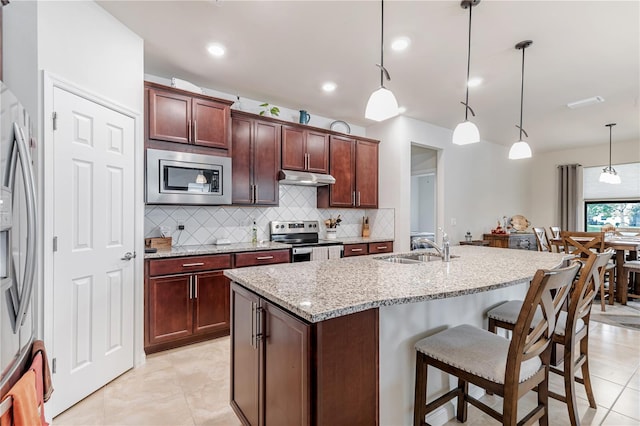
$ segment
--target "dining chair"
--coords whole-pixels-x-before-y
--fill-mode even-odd
[[[538,250],[539,251],[551,252],[551,246],[548,239],[545,229],[542,227],[532,227],[535,234]]]
[[[631,291],[628,291],[627,296],[629,298],[636,298],[634,299],[640,298],[640,294],[636,293],[635,289],[633,288],[635,280],[632,279],[632,274],[640,274],[640,260],[628,260],[623,265],[623,272],[627,278],[629,279],[625,281],[631,286]]]
[[[563,370],[550,365],[550,371],[564,377],[564,395],[550,391],[548,396],[566,403],[571,424],[575,426],[580,424],[576,401],[575,381],[584,385],[590,407],[597,408],[590,379],[588,359],[588,343],[589,323],[592,304],[604,278],[606,266],[609,260],[614,253],[614,249],[609,249],[603,253],[593,253],[587,258],[582,260],[583,265],[580,271],[580,277],[574,281],[571,288],[567,310],[560,312],[552,340],[554,344],[564,345]],[[517,314],[522,306],[522,301],[509,301],[495,308],[488,312],[489,324],[488,331],[495,333],[497,328],[513,330],[517,321]],[[581,368],[582,377],[577,377],[575,372]],[[539,319],[542,315],[538,309],[535,316]]]
[[[595,251],[601,253],[605,251],[605,241],[604,232],[577,232],[561,231],[561,237],[563,241],[564,250],[566,253],[574,255],[578,257],[585,258]],[[615,280],[615,264],[609,261],[605,269],[608,280],[603,279],[599,290],[600,294],[601,311],[605,311],[605,292],[607,292],[610,306],[614,304]],[[608,292],[607,289],[607,281],[608,283]]]
[[[525,394],[536,388],[538,404],[522,418],[521,423],[529,424],[538,421],[543,425],[548,425],[548,376],[550,360],[550,344],[561,307],[567,298],[570,286],[580,266],[579,262],[573,261],[569,267],[551,270],[538,270],[533,277],[514,328],[511,340],[470,325],[462,325],[448,329],[416,342],[416,362],[414,416],[414,425],[426,425],[426,415],[451,400],[457,397],[457,420],[464,423],[467,418],[467,404],[470,403],[504,425],[516,425],[518,401]],[[427,402],[427,374],[429,365],[458,378],[457,387],[431,402]],[[501,413],[469,395],[469,382],[503,398],[503,408]],[[541,317],[534,317],[537,309],[542,313]]]
[[[556,240],[561,238],[560,236],[561,228],[558,226],[551,226],[549,227],[551,234],[551,238]],[[563,249],[563,247],[559,246],[555,246],[558,252],[561,252]]]

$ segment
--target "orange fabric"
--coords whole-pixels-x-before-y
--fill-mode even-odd
[[[41,425],[41,421],[38,413],[36,391],[36,373],[32,370],[28,370],[9,391],[6,395],[12,396],[13,400],[12,410],[13,422],[14,426],[34,426]]]
[[[30,369],[35,372],[37,405],[40,414],[41,424],[43,426],[48,426],[48,423],[46,421],[44,412],[43,387],[44,384],[43,379],[43,357],[41,352],[38,352],[36,356],[33,359]]]

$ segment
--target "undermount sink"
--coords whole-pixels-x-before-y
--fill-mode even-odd
[[[423,252],[419,253],[402,254],[375,258],[378,260],[384,261],[392,263],[413,264],[429,262],[429,261],[436,260],[442,261],[442,256],[436,253],[430,252]],[[450,259],[458,258],[458,255],[450,255]]]

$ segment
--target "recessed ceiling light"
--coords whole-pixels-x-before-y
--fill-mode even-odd
[[[393,50],[398,51],[402,51],[406,49],[407,49],[410,44],[410,39],[407,37],[399,37],[392,42],[391,47]]]
[[[322,86],[322,90],[326,92],[333,92],[337,87],[336,83],[332,82],[325,82]]]
[[[482,84],[483,80],[481,77],[473,77],[468,80],[468,87],[476,87]]]
[[[583,107],[595,104],[604,102],[605,100],[603,97],[599,96],[595,96],[590,98],[580,100],[573,102],[568,103],[566,107],[573,109],[581,107]]]
[[[211,55],[216,57],[220,57],[224,56],[225,52],[225,47],[220,44],[216,43],[208,46],[207,50]]]
[[[402,114],[406,112],[407,108],[403,106],[400,106],[398,109],[398,114]]]

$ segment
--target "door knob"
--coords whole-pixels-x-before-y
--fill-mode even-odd
[[[122,258],[120,259],[123,260],[129,261],[132,259],[136,257],[136,253],[126,252]]]

